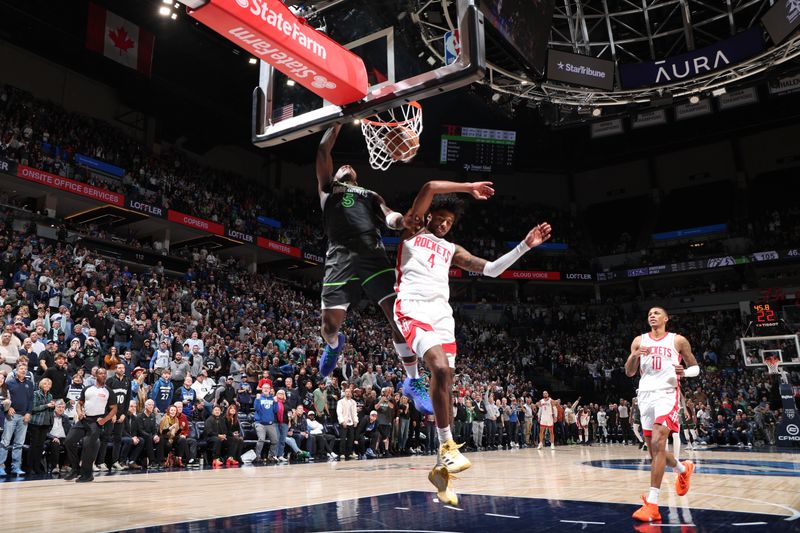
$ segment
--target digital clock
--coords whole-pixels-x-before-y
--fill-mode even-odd
[[[752,312],[754,326],[758,329],[763,329],[774,328],[780,325],[780,320],[778,314],[778,308],[776,304],[772,303],[754,303],[751,308]]]

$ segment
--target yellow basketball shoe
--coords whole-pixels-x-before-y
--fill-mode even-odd
[[[460,453],[459,448],[464,445],[457,445],[452,439],[450,439],[440,446],[438,454],[441,463],[447,468],[448,472],[452,474],[461,472],[467,469],[471,466],[471,462]]]
[[[436,487],[438,500],[443,504],[454,506],[458,504],[458,497],[452,488],[450,482],[455,476],[451,475],[445,466],[441,465],[436,465],[430,472],[428,476],[429,481]]]

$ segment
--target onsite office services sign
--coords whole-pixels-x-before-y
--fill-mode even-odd
[[[16,175],[20,178],[89,198],[121,207],[125,205],[124,195],[109,190],[67,178],[48,172],[23,165],[18,165]]]
[[[635,89],[640,87],[666,85],[679,82],[732,66],[756,55],[765,48],[761,30],[757,27],[753,27],[730,38],[700,49],[659,61],[638,63],[619,64],[620,83],[623,89]]]

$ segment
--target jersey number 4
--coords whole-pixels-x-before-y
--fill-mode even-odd
[[[435,254],[431,254],[428,260],[427,261],[431,268],[434,268],[435,264]]]

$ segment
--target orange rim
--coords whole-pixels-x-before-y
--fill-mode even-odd
[[[365,118],[362,122],[372,126],[377,126],[396,127],[403,126],[412,122],[415,119],[410,119],[402,121],[396,122],[387,122]],[[404,105],[408,105],[416,108],[421,111],[421,104],[415,100]]]

